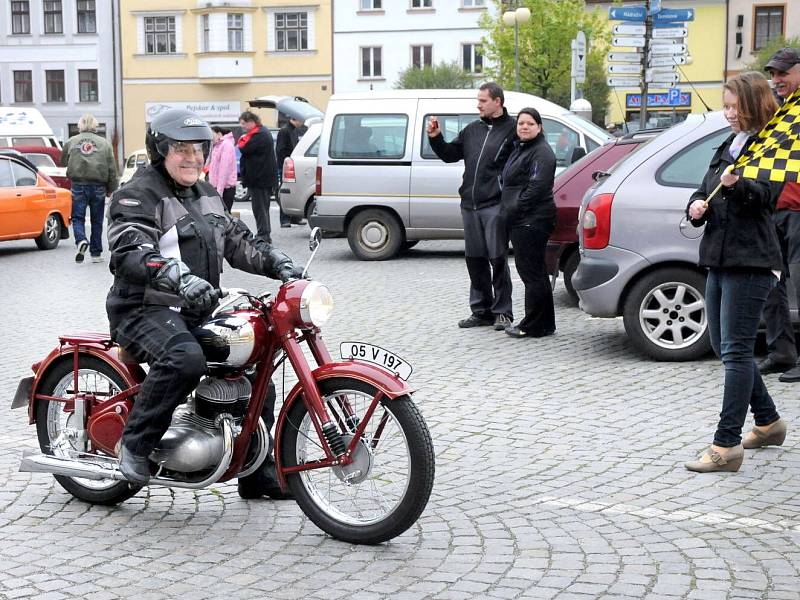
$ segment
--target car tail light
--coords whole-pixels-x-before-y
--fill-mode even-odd
[[[316,181],[315,190],[315,195],[318,197],[322,195],[322,170],[321,166],[317,166],[316,169],[315,183]]]
[[[582,221],[583,241],[584,248],[589,249],[600,249],[604,248],[608,245],[610,237],[611,214],[611,210],[614,194],[600,194],[593,197],[590,201],[584,213]]]
[[[296,182],[296,177],[294,161],[288,157],[284,160],[283,167],[282,181],[286,182]]]

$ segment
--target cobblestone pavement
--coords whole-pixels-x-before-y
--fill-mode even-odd
[[[714,360],[679,364],[653,363],[633,353],[619,320],[594,320],[569,306],[562,283],[555,289],[558,335],[543,340],[515,340],[486,328],[459,330],[455,322],[466,315],[467,277],[459,242],[426,242],[392,263],[355,261],[344,239],[326,239],[311,274],[331,286],[337,307],[325,337],[334,351],[341,340],[362,340],[388,347],[414,364],[415,397],[431,429],[437,453],[437,476],[431,501],[418,523],[395,541],[371,548],[340,543],[321,533],[292,502],[243,501],[230,483],[199,492],[149,488],[118,507],[89,506],[72,498],[49,475],[17,473],[21,450],[37,447],[34,428],[27,425],[25,412],[8,409],[18,380],[57,343],[56,334],[79,330],[107,330],[103,300],[111,279],[106,264],[74,264],[71,240],[49,253],[36,250],[32,241],[0,243],[0,288],[6,315],[0,320],[0,460],[0,597],[9,599],[314,598],[461,598],[658,599],[800,598],[800,431],[793,425],[784,447],[749,452],[739,474],[690,475],[681,465],[710,442],[720,403],[721,366]],[[774,375],[766,380],[785,419],[798,423],[798,387],[779,383]],[[276,243],[302,262],[307,256],[306,227],[275,230]],[[222,283],[257,290],[276,286],[255,276],[228,271]],[[521,284],[515,278],[514,305],[521,311]]]

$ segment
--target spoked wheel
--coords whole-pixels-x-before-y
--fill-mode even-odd
[[[73,435],[75,427],[73,410],[66,411],[64,402],[39,400],[36,409],[36,428],[41,451],[46,454],[62,457],[69,457],[78,450]],[[53,475],[63,488],[78,499],[95,504],[112,505],[119,503],[135,495],[141,488],[127,482],[109,479],[95,480]],[[79,392],[93,395],[101,400],[119,393],[127,387],[120,375],[105,362],[91,356],[80,356],[78,378]],[[71,359],[62,362],[53,368],[44,378],[40,387],[40,394],[56,397],[71,398],[75,396],[73,363]]]
[[[428,429],[417,408],[407,395],[393,400],[385,399],[377,404],[357,445],[350,465],[308,470],[289,475],[287,480],[300,508],[321,529],[335,538],[351,543],[374,544],[389,540],[407,530],[418,518],[427,504],[432,488],[434,476],[434,450]],[[320,390],[332,417],[338,426],[346,445],[350,443],[358,425],[365,417],[378,391],[374,386],[352,378],[336,378],[320,382]],[[290,410],[280,443],[284,466],[291,467],[323,460],[325,456],[319,437],[303,402],[298,400]],[[350,407],[355,418],[349,417],[344,407]]]

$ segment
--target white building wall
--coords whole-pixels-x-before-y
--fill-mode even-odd
[[[117,12],[118,0],[96,0],[96,33],[78,33],[76,0],[62,0],[63,34],[44,34],[43,2],[30,1],[30,34],[12,35],[10,2],[2,2],[0,17],[0,104],[7,106],[33,106],[41,112],[60,139],[65,140],[68,136],[68,124],[77,122],[82,114],[91,113],[106,126],[106,136],[111,141],[115,132],[115,119],[121,128],[121,95],[119,87],[120,76],[118,58],[113,46],[118,40],[117,25],[112,18],[112,6]],[[96,69],[98,80],[98,102],[79,102],[79,69]],[[15,103],[13,74],[15,70],[32,70],[33,97],[31,103]],[[47,102],[45,70],[63,70],[65,82],[65,102]],[[115,107],[115,86],[116,90],[116,112]]]
[[[487,8],[465,8],[462,0],[433,0],[433,7],[429,9],[411,9],[411,0],[384,0],[382,11],[360,11],[361,0],[335,0],[333,4],[333,32],[334,92],[363,91],[373,89],[390,89],[394,87],[400,72],[411,65],[411,45],[432,45],[432,60],[433,64],[456,61],[461,64],[462,43],[479,43],[486,32],[478,24],[480,17],[488,10],[492,10],[493,2],[486,0]],[[381,78],[361,78],[361,47],[371,47],[382,46],[383,70]]]

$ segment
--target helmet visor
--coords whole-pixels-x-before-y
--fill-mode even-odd
[[[193,159],[202,155],[204,161],[207,159],[210,149],[210,141],[179,141],[166,138],[156,142],[156,148],[161,156],[166,158],[171,151],[176,154],[180,154],[186,158]]]

